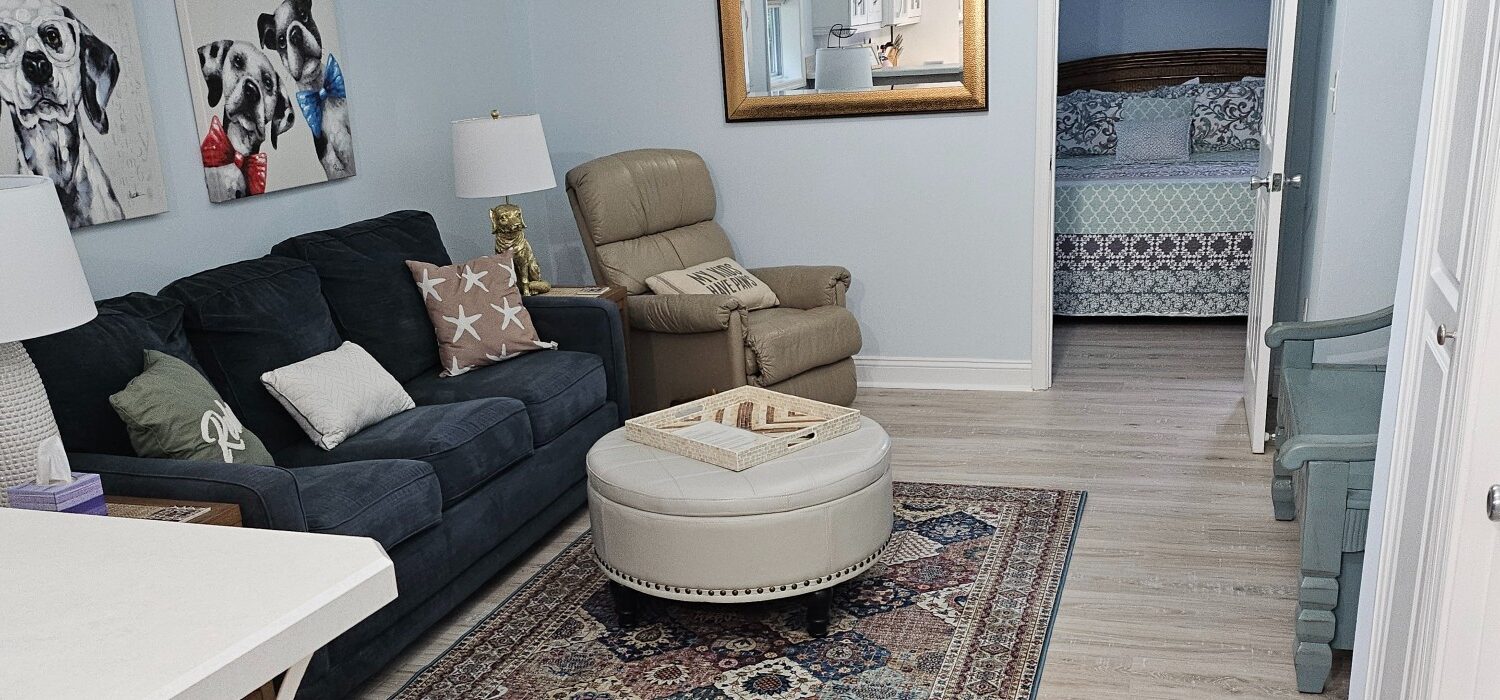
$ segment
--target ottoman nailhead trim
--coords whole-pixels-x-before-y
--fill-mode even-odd
[[[704,597],[724,597],[731,598],[765,594],[769,592],[780,592],[795,591],[809,586],[840,581],[866,569],[876,561],[889,543],[889,540],[866,558],[835,573],[816,578],[767,588],[741,589],[690,589],[644,580],[620,571],[602,560],[595,551],[594,558],[600,567],[615,577],[645,589],[668,592],[681,595],[688,595]]]

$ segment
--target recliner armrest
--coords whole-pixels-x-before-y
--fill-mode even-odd
[[[99,474],[106,494],[159,499],[231,503],[239,506],[244,524],[250,527],[306,532],[308,528],[296,480],[286,468],[243,464],[231,464],[79,453],[69,453],[69,460],[74,471]]]
[[[630,297],[627,307],[633,329],[660,333],[679,334],[704,333],[722,331],[729,328],[734,317],[746,313],[741,302],[730,295],[638,295]]]
[[[541,339],[558,343],[562,349],[595,354],[604,361],[608,383],[608,399],[617,405],[622,419],[629,416],[627,370],[623,329],[618,306],[613,302],[597,298],[553,296],[526,296],[524,302]]]
[[[781,266],[748,270],[768,286],[777,296],[782,306],[800,309],[809,309],[833,305],[844,306],[846,293],[851,283],[851,273],[845,268],[837,266]]]
[[[1278,348],[1288,341],[1312,341],[1346,337],[1375,331],[1392,326],[1393,306],[1381,310],[1362,315],[1346,318],[1318,321],[1282,322],[1272,325],[1267,331],[1265,341],[1269,348]]]

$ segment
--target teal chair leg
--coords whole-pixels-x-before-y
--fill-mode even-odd
[[[1338,583],[1334,577],[1304,576],[1301,583],[1296,626],[1297,641],[1294,660],[1298,689],[1302,693],[1322,693],[1331,672],[1332,664],[1332,648],[1330,644],[1334,638],[1336,625],[1333,609],[1337,603]]]
[[[1301,534],[1301,574],[1296,622],[1296,643],[1294,661],[1299,692],[1322,693],[1332,669],[1332,646],[1338,626],[1334,611],[1338,604],[1343,560],[1345,524],[1350,477],[1350,465],[1345,462],[1311,461],[1299,470]]]
[[[1291,521],[1296,519],[1295,489],[1292,475],[1283,471],[1278,467],[1273,466],[1273,476],[1271,482],[1271,490],[1274,518],[1279,521]]]

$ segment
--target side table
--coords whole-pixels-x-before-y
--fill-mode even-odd
[[[239,527],[243,525],[239,508],[234,504],[111,496],[105,497],[110,517],[120,517],[186,523]]]

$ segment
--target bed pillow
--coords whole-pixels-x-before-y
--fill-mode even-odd
[[[1179,162],[1188,160],[1191,152],[1192,123],[1187,117],[1173,119],[1123,120],[1116,124],[1117,135],[1116,160],[1122,163],[1146,163]]]
[[[1193,150],[1199,152],[1213,152],[1258,149],[1260,145],[1260,134],[1264,103],[1264,80],[1246,80],[1237,82],[1206,85],[1200,88],[1195,99],[1193,122]]]
[[[1120,121],[1134,120],[1190,119],[1194,114],[1195,104],[1193,97],[1183,96],[1174,98],[1164,97],[1128,97],[1122,102]]]
[[[1124,95],[1120,93],[1081,90],[1058,98],[1056,120],[1057,155],[1061,157],[1078,156],[1107,155],[1113,153],[1115,140],[1114,124],[1119,118]]]
[[[359,345],[346,341],[338,349],[262,374],[261,380],[269,392],[286,409],[314,443],[325,450],[331,450],[363,429],[416,406],[414,401],[393,376]]]
[[[751,311],[779,306],[779,299],[770,288],[731,258],[726,257],[682,270],[664,272],[646,279],[646,283],[655,294],[661,295],[694,294],[698,295],[727,294],[740,301],[746,310]]]

